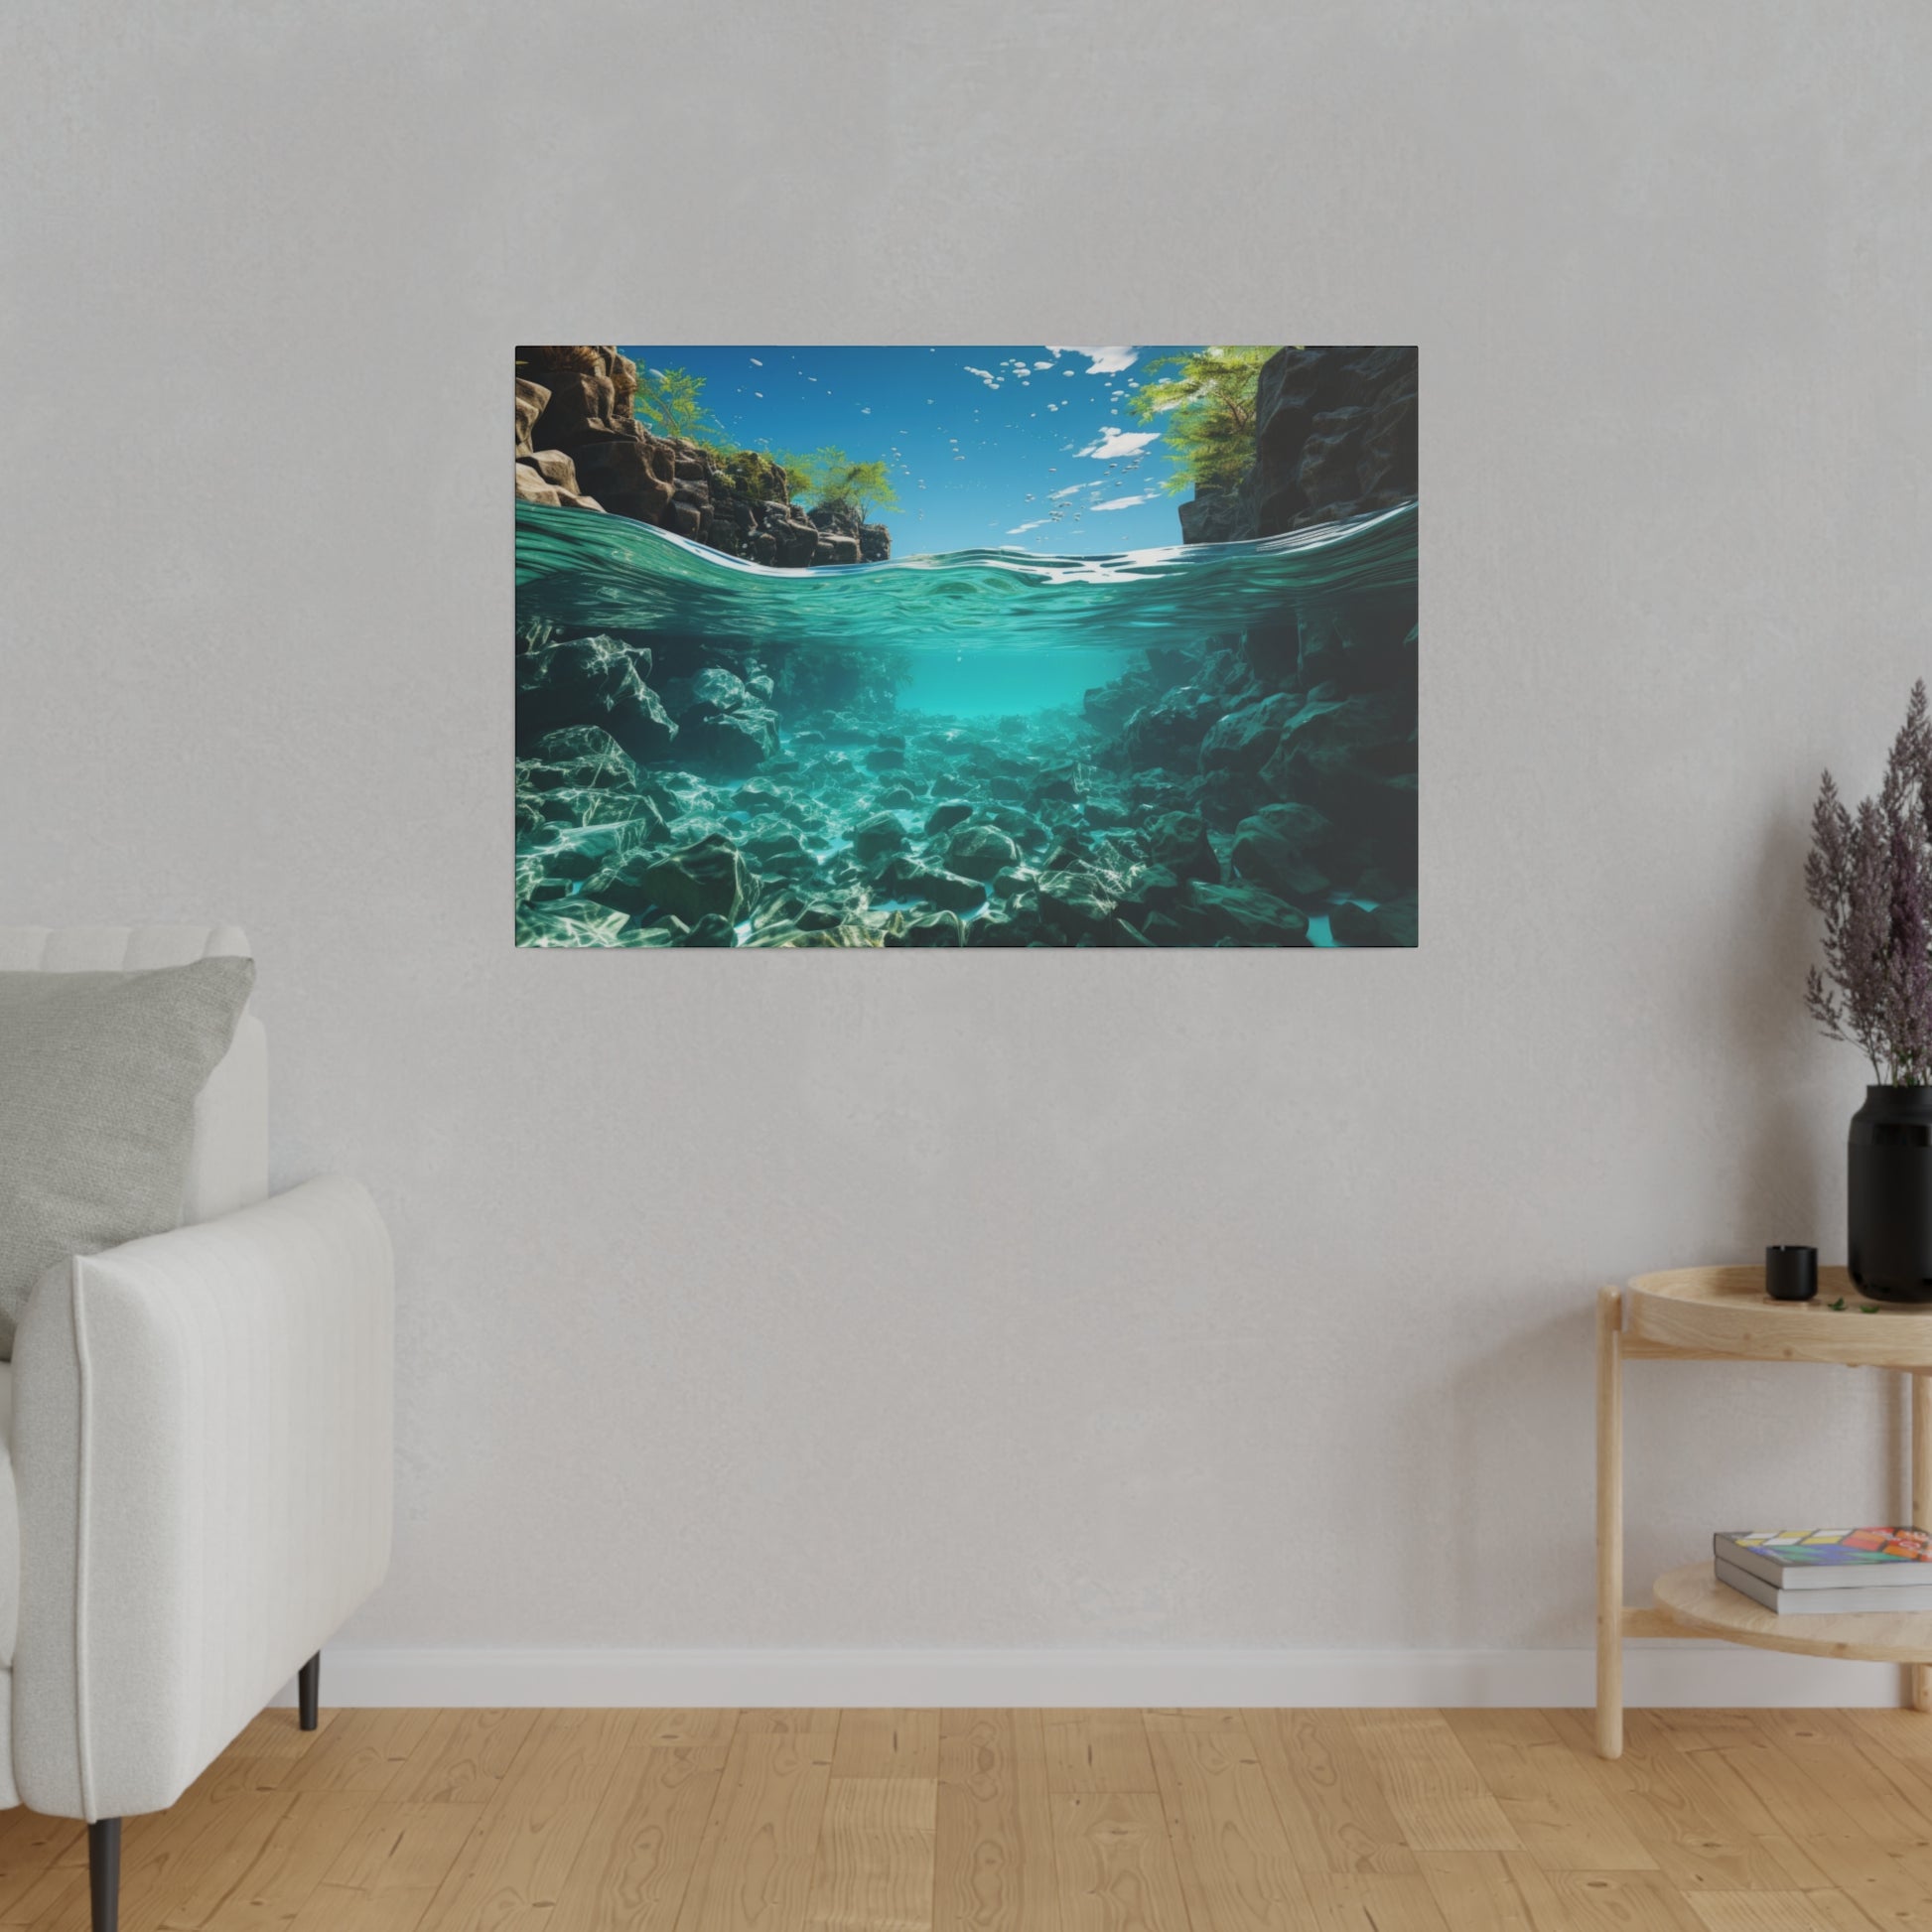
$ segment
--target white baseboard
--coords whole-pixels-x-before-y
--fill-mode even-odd
[[[344,1648],[325,1652],[322,1699],[339,1707],[650,1707],[663,1708],[891,1707],[1582,1707],[1593,1703],[1593,1653],[1587,1650],[754,1650]],[[1641,1642],[1625,1648],[1625,1696],[1630,1707],[1886,1706],[1901,1702],[1902,1671],[1895,1667],[1799,1657],[1727,1645]]]

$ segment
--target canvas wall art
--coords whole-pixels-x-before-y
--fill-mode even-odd
[[[881,346],[580,345],[516,349],[515,937],[519,946],[639,948],[1413,947],[1418,943],[1418,357],[1415,347],[1295,345]]]

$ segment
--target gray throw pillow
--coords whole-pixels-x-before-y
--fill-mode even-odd
[[[252,959],[218,956],[179,967],[129,972],[0,972],[0,1357],[11,1358],[16,1326],[40,1273],[72,1255],[91,1253],[178,1226],[192,1151],[195,1101],[231,1040],[255,979]]]

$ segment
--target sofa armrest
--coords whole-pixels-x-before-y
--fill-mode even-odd
[[[13,1453],[21,1516],[21,1603],[12,1685],[14,1773],[24,1802],[42,1813],[94,1820],[164,1808],[178,1796],[380,1582],[388,1561],[392,1500],[392,1260],[386,1229],[357,1182],[330,1176],[219,1218],[59,1265],[39,1281],[16,1337]]]

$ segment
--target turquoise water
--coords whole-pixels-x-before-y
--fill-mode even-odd
[[[517,939],[527,945],[1415,945],[1417,506],[1256,541],[1072,557],[988,549],[802,571],[759,566],[619,515],[517,504]]]
[[[882,646],[936,652],[1028,650],[1042,646],[1191,646],[1207,636],[1280,623],[1285,612],[1414,592],[1417,575],[1417,509],[1413,503],[1374,516],[1252,542],[1188,546],[1111,555],[1037,556],[1013,550],[975,550],[827,569],[778,570],[752,564],[627,518],[518,503],[516,577],[518,618],[546,618],[577,630],[617,627],[703,638],[715,644]]]

